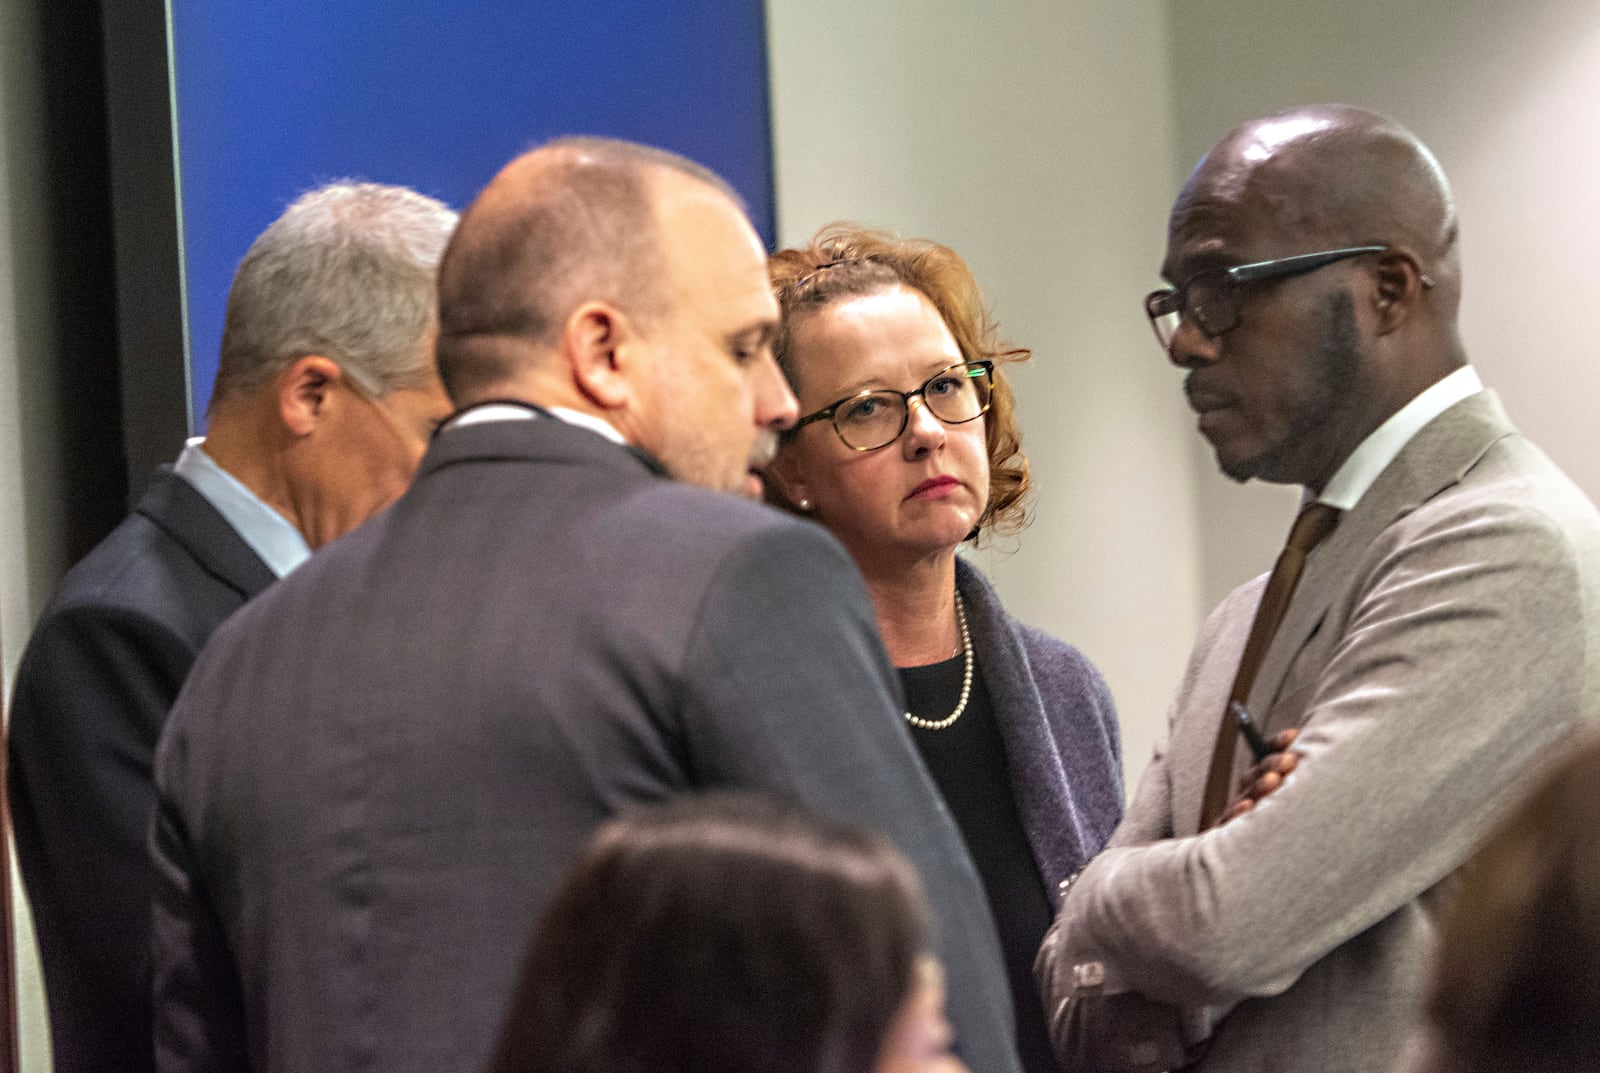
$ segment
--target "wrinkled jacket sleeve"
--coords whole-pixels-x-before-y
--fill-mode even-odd
[[[1318,960],[1434,886],[1464,859],[1501,804],[1506,785],[1584,712],[1590,643],[1577,553],[1560,526],[1534,510],[1503,504],[1480,505],[1472,513],[1447,512],[1386,536],[1361,565],[1362,588],[1331,657],[1314,684],[1297,748],[1305,758],[1286,785],[1254,811],[1218,829],[1186,838],[1161,838],[1159,785],[1142,791],[1129,820],[1140,825],[1087,867],[1066,897],[1040,967],[1062,1055],[1096,1055],[1118,1070],[1138,1049],[1128,1034],[1140,1018],[1086,1018],[1078,1007],[1127,991],[1175,1010],[1165,1023],[1185,1026],[1185,1044],[1196,1044],[1218,1017],[1244,999],[1281,994]]]

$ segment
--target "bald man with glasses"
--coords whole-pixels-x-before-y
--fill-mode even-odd
[[[1442,895],[1533,757],[1595,711],[1600,681],[1600,520],[1586,497],[1518,433],[1467,361],[1457,328],[1460,270],[1455,212],[1440,165],[1415,137],[1386,118],[1346,106],[1324,104],[1249,122],[1230,133],[1198,166],[1173,207],[1163,276],[1174,284],[1147,297],[1146,312],[1225,475],[1302,486],[1305,502],[1273,573],[1237,589],[1205,623],[1158,749],[1109,848],[1068,884],[1037,966],[1058,1055],[1068,1070],[1382,1073],[1413,1050],[1416,1006]]]

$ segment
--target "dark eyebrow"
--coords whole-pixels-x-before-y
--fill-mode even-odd
[[[729,337],[730,344],[742,344],[753,345],[757,347],[771,343],[775,337],[778,329],[778,324],[776,320],[772,320],[737,331]]]
[[[1176,287],[1200,272],[1233,267],[1243,262],[1217,239],[1193,243],[1180,250],[1177,258],[1164,260],[1161,269],[1161,277]],[[1180,266],[1184,269],[1180,277],[1175,270]]]
[[[874,391],[899,391],[876,381],[876,377],[868,376],[846,383],[855,385],[842,388],[848,393],[841,396],[841,400]],[[956,365],[966,364],[965,359],[959,359],[953,363],[941,357],[938,364],[929,364],[925,375],[914,387],[922,385],[940,373]]]
[[[881,384],[874,386],[872,378],[861,378],[847,384],[839,389],[843,394],[839,396],[841,400],[874,391],[885,390]]]
[[[1180,277],[1173,272],[1171,266],[1163,265],[1161,278],[1175,288],[1203,272],[1221,270],[1236,267],[1242,263],[1236,257],[1217,251],[1205,251],[1184,259],[1180,263],[1185,267]]]

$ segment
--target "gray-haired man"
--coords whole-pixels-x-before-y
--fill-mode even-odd
[[[66,576],[32,636],[18,675],[12,712],[10,793],[22,870],[34,911],[51,1017],[57,1071],[151,1069],[148,935],[151,880],[145,845],[153,806],[152,755],[161,727],[200,647],[226,616],[312,553],[392,502],[408,483],[435,423],[450,410],[433,365],[437,266],[457,218],[445,205],[401,187],[337,182],[302,196],[256,240],[238,268],[231,291],[206,438],[189,442],[174,466],[161,468],[130,516]]]

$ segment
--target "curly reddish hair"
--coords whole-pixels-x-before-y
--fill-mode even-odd
[[[902,238],[890,233],[840,221],[821,228],[806,246],[782,250],[768,258],[769,274],[783,317],[774,344],[774,354],[792,384],[796,381],[795,355],[790,346],[793,324],[839,300],[863,296],[901,285],[922,293],[940,313],[966,361],[994,362],[993,389],[985,426],[990,475],[989,499],[970,539],[1019,532],[1028,522],[1027,501],[1031,488],[1028,460],[1022,450],[1013,394],[1001,367],[1028,359],[1032,351],[999,341],[997,328],[969,266],[952,249],[931,240]],[[773,504],[796,511],[770,483],[767,497]]]

